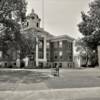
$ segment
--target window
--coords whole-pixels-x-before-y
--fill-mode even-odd
[[[68,48],[71,49],[72,47],[72,43],[70,42],[68,42]]]
[[[68,42],[67,42],[67,46],[68,50],[69,48],[70,43]]]
[[[27,28],[29,26],[29,22],[27,22]]]
[[[69,59],[71,62],[72,60],[72,56],[70,54]]]
[[[39,46],[38,50],[39,48],[39,58],[43,58],[44,54],[44,42],[43,38],[40,38],[39,41],[38,48]]]
[[[40,59],[42,59],[44,55],[43,56],[43,52],[39,52],[39,54],[38,54]]]
[[[43,44],[41,40],[39,43],[39,48],[42,48],[43,46]]]
[[[35,17],[33,16],[30,18],[35,19]]]
[[[39,39],[39,44],[38,45],[40,49],[43,48],[44,44],[44,39],[42,38]]]
[[[62,48],[62,41],[59,42],[59,47]]]
[[[0,58],[2,58],[2,51],[0,51]]]
[[[59,68],[62,68],[62,63],[59,63]]]
[[[59,56],[55,55],[55,59],[59,58],[57,57]]]
[[[54,67],[58,66],[57,65],[57,63],[54,63]]]
[[[50,54],[51,53],[47,52],[47,60],[50,60]]]
[[[39,27],[39,23],[37,23],[37,27]]]
[[[58,48],[58,42],[54,42],[54,48]]]
[[[51,47],[50,46],[50,43],[48,41],[47,43],[47,48]]]
[[[60,59],[62,59],[63,53],[61,50],[59,53]]]
[[[58,59],[58,55],[56,50],[54,53],[54,59],[57,60]]]
[[[63,52],[61,50],[59,53],[59,56],[62,56]]]
[[[71,48],[71,43],[69,43],[69,48]]]

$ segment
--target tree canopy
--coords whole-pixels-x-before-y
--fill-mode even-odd
[[[84,36],[76,42],[77,48],[79,48],[78,51],[79,49],[81,53],[82,50],[85,51],[86,55],[87,63],[89,62],[87,61],[91,61],[91,63],[97,64],[97,47],[100,43],[100,0],[95,0],[89,3],[89,11],[85,13],[84,11],[81,12],[81,16],[82,20],[78,25],[78,26],[80,33]]]
[[[82,39],[87,45],[87,46],[93,50],[96,50],[98,43],[99,45],[100,37],[100,0],[95,0],[91,2],[90,1],[89,8],[90,8],[88,12],[87,13],[81,12],[82,21],[78,24],[79,30],[84,37]]]
[[[3,52],[7,52],[5,51],[8,50],[10,47],[11,49],[11,46],[15,47],[16,49],[20,48],[22,52],[25,48],[26,47],[27,47],[27,44],[25,44],[25,39],[22,35],[20,31],[21,27],[21,23],[25,20],[26,16],[26,12],[27,2],[24,0],[0,0],[0,23],[3,28],[1,28],[0,37],[0,50],[1,48]],[[27,48],[26,49],[27,52]]]

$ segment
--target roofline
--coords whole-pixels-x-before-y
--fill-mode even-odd
[[[61,36],[56,36],[49,38],[49,40],[54,41],[59,41],[59,39],[62,40],[67,40],[74,41],[75,39],[67,35],[59,35]]]
[[[29,27],[21,30],[22,32],[27,30],[34,29],[34,31],[39,32],[43,32],[51,35],[51,37],[48,37],[47,35],[47,40],[54,41],[59,41],[59,38],[61,40],[65,40],[74,41],[75,39],[67,35],[65,35],[55,36],[50,33],[46,31],[42,28],[37,28],[33,27],[35,28],[31,27]]]

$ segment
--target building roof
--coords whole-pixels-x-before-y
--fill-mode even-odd
[[[27,28],[26,28],[22,30],[21,30],[23,34],[30,34],[34,36],[32,37],[42,36],[46,37],[48,39],[54,37],[53,35],[52,35],[48,32],[41,28],[29,27]]]
[[[59,35],[61,36],[56,36],[49,38],[49,40],[54,41],[66,40],[71,41],[71,42],[75,40],[75,39],[67,35]]]
[[[30,33],[33,37],[42,36],[47,37],[45,38],[49,41],[50,39],[50,41],[54,41],[67,40],[72,42],[74,39],[66,34],[66,35],[55,36],[48,32],[42,28],[38,27],[27,27],[23,29],[22,30],[25,35],[25,33],[29,34]],[[37,19],[39,19],[38,15],[34,13],[34,9],[32,9],[32,11],[30,15],[26,17],[28,18],[33,17],[37,17]]]
[[[53,41],[51,42],[55,41],[66,40],[73,42],[75,39],[67,35],[65,35],[55,36],[44,30],[45,29],[32,27],[30,28],[26,28],[23,30],[24,34],[30,34],[34,36],[32,37],[42,36],[47,37],[45,38],[49,41]]]

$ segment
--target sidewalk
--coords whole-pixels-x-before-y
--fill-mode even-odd
[[[100,87],[96,87],[94,88],[82,88],[66,89],[57,89],[53,90],[55,89],[47,90],[31,91],[8,91],[0,92],[0,100],[100,100]]]
[[[97,69],[81,69],[83,70],[77,69],[64,69],[60,70],[60,77],[55,77],[51,78],[47,76],[50,75],[51,71],[50,69],[1,69],[0,76],[0,100],[100,100],[100,72],[99,68]]]

